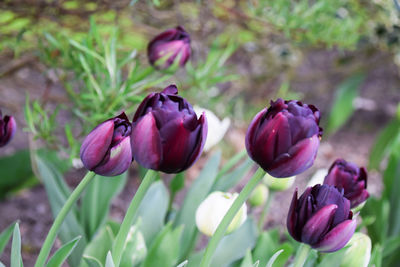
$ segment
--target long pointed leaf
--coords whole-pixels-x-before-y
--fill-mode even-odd
[[[11,251],[11,267],[20,267],[22,266],[21,249],[21,238],[20,234],[19,225],[17,222],[14,227],[13,234],[12,246]]]
[[[14,222],[3,231],[0,235],[0,255],[1,255],[3,251],[11,237],[11,236],[13,233],[14,228],[16,224],[16,222]]]
[[[64,245],[56,251],[47,264],[47,267],[60,267],[67,258],[71,253],[74,249],[81,238],[81,236],[79,236]]]

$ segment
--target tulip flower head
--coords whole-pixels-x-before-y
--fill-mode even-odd
[[[208,236],[212,236],[233,203],[238,196],[238,193],[229,193],[216,191],[207,196],[199,206],[196,211],[196,225],[200,232]],[[238,228],[243,224],[247,217],[247,207],[245,203],[244,203],[228,227],[226,233],[228,234],[232,232]]]
[[[278,178],[289,177],[294,176],[302,172],[311,167],[316,156],[322,134],[322,128],[319,127],[320,113],[318,109],[312,105],[307,105],[295,100],[285,101],[279,98],[276,102],[271,101],[271,106],[263,110],[256,115],[249,127],[246,136],[246,148],[249,155],[262,168],[271,175]]]
[[[355,232],[356,225],[356,221],[352,219],[353,214],[350,209],[350,201],[344,197],[342,193],[333,186],[319,184],[312,187],[308,187],[298,200],[296,188],[289,211],[287,222],[287,227],[290,234],[295,240],[308,244],[313,248],[323,252],[333,252],[338,250],[345,246]]]
[[[17,127],[16,122],[13,116],[10,116],[6,115],[2,118],[2,113],[0,109],[0,147],[2,147],[9,143],[10,141],[13,137],[16,131]]]
[[[207,135],[207,121],[204,113],[198,118],[191,105],[183,98],[177,95],[178,91],[176,85],[170,85],[160,93],[151,93],[143,100],[135,114],[133,119],[131,141],[133,155],[136,161],[146,168],[165,172],[166,173],[178,173],[187,169],[198,159],[203,149]]]
[[[351,208],[353,208],[364,202],[369,196],[369,194],[366,189],[367,187],[367,173],[364,167],[359,168],[358,166],[352,163],[346,161],[342,159],[337,159],[330,168],[328,174],[325,178],[324,183],[325,184],[336,186],[340,190],[344,189],[344,196],[351,201]]]
[[[148,54],[148,58],[151,65],[158,69],[163,70],[169,68],[171,65],[176,64],[182,67],[184,66],[190,57],[191,53],[190,40],[189,34],[185,31],[183,27],[179,26],[173,29],[169,29],[156,36],[149,44],[147,50]]]
[[[88,134],[88,136],[83,141],[80,152],[80,156],[84,166],[89,170],[103,176],[115,176],[123,173],[128,169],[133,160],[132,155],[130,142],[131,124],[125,113],[121,113],[121,114],[100,124]]]

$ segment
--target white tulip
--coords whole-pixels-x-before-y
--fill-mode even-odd
[[[225,215],[234,202],[238,195],[237,193],[228,193],[217,191],[215,191],[208,196],[198,207],[196,213],[196,224],[199,231],[208,236],[212,236]],[[247,217],[247,207],[245,203],[244,203],[228,227],[226,234],[230,233],[238,228],[243,224]]]
[[[221,121],[212,111],[196,106],[194,106],[194,110],[199,117],[204,111],[206,116],[208,125],[208,133],[206,141],[204,148],[204,152],[205,151],[211,150],[210,149],[221,141],[228,129],[230,125],[230,120],[229,118],[225,118]]]

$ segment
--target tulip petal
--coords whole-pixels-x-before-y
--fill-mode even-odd
[[[308,244],[314,244],[320,240],[322,236],[328,232],[330,228],[331,224],[333,220],[333,216],[339,206],[332,204],[324,207],[315,213],[311,217],[304,226],[302,232],[301,237],[301,241]]]
[[[333,252],[343,248],[346,244],[351,238],[355,231],[356,227],[356,220],[346,220],[339,224],[330,231],[325,236],[321,241],[314,245],[312,247],[322,252]]]
[[[258,113],[253,119],[248,128],[245,138],[245,145],[248,153],[250,157],[254,160],[255,153],[254,148],[255,150],[254,144],[253,146],[254,142],[255,136],[259,128],[260,124],[264,117],[268,109],[264,109]]]
[[[201,129],[200,128],[200,133],[197,141],[196,142],[196,146],[193,151],[189,158],[187,165],[186,163],[187,168],[188,168],[196,162],[200,156],[206,143],[208,131],[208,122],[204,112],[203,112],[198,121],[199,121]]]
[[[307,169],[312,165],[317,153],[319,145],[319,139],[317,135],[313,135],[315,136],[308,138],[301,141],[291,148],[290,147],[289,153],[280,155],[275,161],[273,165],[269,168],[267,172],[272,176],[280,178],[293,176],[303,172]]]
[[[150,169],[158,169],[159,166],[162,159],[162,149],[160,136],[156,124],[155,119],[151,113],[148,113],[136,122],[135,121],[132,125],[131,143],[133,158],[138,162],[144,167]]]
[[[301,242],[301,238],[300,233],[296,227],[298,218],[297,212],[298,206],[298,201],[297,196],[298,192],[297,187],[294,192],[289,210],[287,220],[287,228],[290,235],[296,240],[300,242]]]
[[[16,122],[13,116],[4,116],[3,120],[1,120],[1,112],[0,115],[0,121],[3,123],[0,123],[0,147],[4,146],[12,139],[15,134],[17,127]]]
[[[95,167],[93,171],[98,174],[104,176],[115,176],[124,173],[129,167],[132,162],[132,154],[131,150],[130,137],[128,136],[123,139],[119,144],[111,148],[108,156],[106,161],[105,159],[105,164],[100,164],[99,166]]]
[[[81,147],[80,154],[81,159],[84,165],[87,169],[92,170],[102,161],[106,154],[112,141],[113,134],[114,128],[114,123],[112,119],[104,122],[100,124],[94,129],[90,132],[84,140]]]

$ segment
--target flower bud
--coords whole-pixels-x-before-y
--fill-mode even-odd
[[[124,112],[121,114],[100,124],[94,129],[89,134],[84,140],[81,147],[80,155],[83,165],[89,170],[94,172],[99,175],[106,176],[115,176],[121,174],[127,170],[133,160],[132,155],[130,141],[131,125]]]
[[[234,202],[238,195],[237,193],[228,193],[217,191],[215,191],[208,196],[199,206],[196,211],[196,224],[199,231],[208,236],[212,236],[225,215]],[[228,227],[226,233],[228,234],[240,227],[243,224],[247,217],[247,207],[245,203],[244,203]]]
[[[260,184],[259,183],[251,194],[249,198],[249,202],[251,205],[255,207],[263,205],[266,201],[268,197],[269,193],[268,187],[265,185],[261,183]]]
[[[358,232],[353,235],[353,236],[348,243],[349,247],[346,251],[344,255],[343,259],[339,267],[367,267],[370,260],[371,254],[371,240],[368,235]]]
[[[263,182],[267,185],[270,190],[275,191],[284,191],[288,189],[294,184],[296,176],[285,178],[275,178],[268,174],[268,173],[264,175]]]
[[[190,57],[191,51],[190,42],[190,38],[189,34],[185,31],[183,27],[179,26],[173,29],[169,29],[156,36],[149,44],[147,50],[148,54],[148,58],[151,65],[158,69],[163,70],[169,68],[172,64],[182,67],[184,66]]]
[[[13,137],[16,131],[17,127],[16,122],[13,116],[10,116],[6,115],[2,118],[2,113],[0,109],[0,147],[2,147],[6,145]]]
[[[308,244],[313,248],[323,252],[333,252],[338,250],[345,246],[355,232],[356,224],[356,220],[352,219],[352,213],[350,209],[350,201],[343,196],[343,193],[333,186],[325,185],[316,185],[305,190],[298,200],[297,195],[297,189],[295,190],[287,218],[287,227],[290,234],[295,240]]]
[[[320,113],[318,109],[312,105],[307,105],[295,100],[285,101],[279,98],[276,102],[271,101],[271,107],[263,110],[256,115],[249,127],[246,136],[246,148],[249,156],[263,168],[266,172],[275,177],[281,178],[294,176],[302,172],[311,167],[316,156],[322,134],[322,130],[319,126]]]
[[[178,91],[175,85],[170,85],[160,93],[151,93],[141,103],[133,119],[131,139],[132,151],[135,160],[140,163],[143,167],[168,173],[178,173],[187,169],[198,159],[203,149],[207,135],[207,121],[204,114],[198,118],[191,105],[183,98],[177,95]]]
[[[366,189],[367,187],[367,173],[364,167],[359,168],[358,166],[352,163],[346,161],[342,159],[337,159],[332,165],[329,170],[329,174],[325,177],[324,184],[332,185],[336,187],[340,190],[344,190],[344,196],[351,201],[351,208],[353,208],[364,202],[369,196],[369,194]]]
[[[208,129],[209,133],[207,134],[208,138],[207,139],[204,147],[204,151],[208,151],[222,140],[230,125],[230,119],[225,117],[222,121],[211,111],[200,107],[194,106],[194,110],[199,117],[203,112],[204,112],[207,118],[208,125]]]

